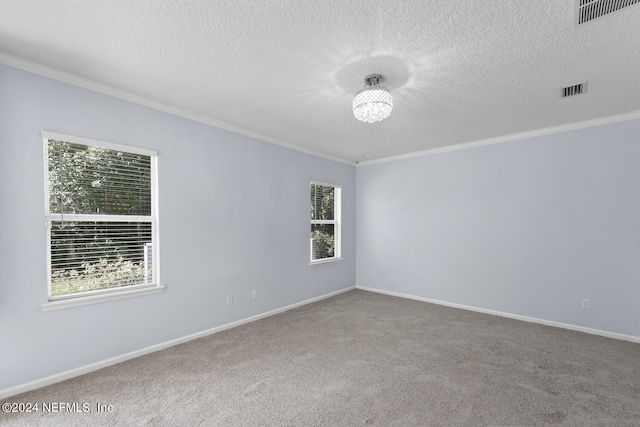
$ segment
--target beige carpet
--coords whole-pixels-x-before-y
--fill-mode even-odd
[[[361,291],[354,291],[117,365],[58,384],[10,398],[4,402],[77,403],[79,411],[86,402],[92,413],[46,413],[0,414],[0,425],[31,426],[141,425],[194,426],[370,426],[640,426],[640,345],[586,334]],[[95,413],[97,404],[113,405],[112,412]]]

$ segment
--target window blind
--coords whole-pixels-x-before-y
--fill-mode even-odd
[[[311,262],[320,260],[340,257],[340,216],[341,188],[334,185],[312,182],[310,187],[311,217],[310,250],[310,258]]]
[[[48,234],[49,299],[82,295],[89,293],[112,291],[131,286],[147,286],[157,284],[157,251],[153,251],[157,240],[157,221],[154,197],[155,173],[155,155],[129,151],[122,147],[112,148],[45,137],[47,203],[46,214]]]

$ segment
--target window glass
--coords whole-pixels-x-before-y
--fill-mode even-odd
[[[310,194],[311,209],[310,213],[311,219],[310,248],[310,259],[312,263],[323,260],[340,258],[340,206],[341,188],[338,186],[312,182]]]
[[[49,299],[65,298],[140,286],[158,285],[156,255],[153,249],[157,242],[157,218],[154,204],[155,168],[155,155],[141,153],[140,148],[128,151],[126,147],[105,143],[108,147],[45,137],[46,169],[46,212],[48,247]]]

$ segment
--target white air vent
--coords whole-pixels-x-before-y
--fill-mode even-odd
[[[590,21],[616,11],[635,4],[640,4],[640,0],[576,0],[576,23],[579,25]]]
[[[574,85],[563,88],[562,93],[562,97],[567,97],[576,95],[587,92],[586,91],[586,82],[585,82]]]

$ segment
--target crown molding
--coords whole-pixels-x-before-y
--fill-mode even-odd
[[[302,147],[282,141],[190,111],[182,109],[119,89],[38,63],[14,56],[0,51],[0,63],[9,66],[96,92],[110,96],[201,123],[272,144],[285,148],[344,164],[358,167],[407,159],[454,151],[551,134],[603,125],[640,118],[640,110],[622,114],[518,133],[453,145],[425,150],[361,162],[356,162]]]
[[[199,114],[131,93],[126,91],[44,65],[8,54],[0,51],[0,63],[9,66],[59,81],[137,104],[167,113],[228,131],[289,149],[336,162],[353,166],[355,162],[291,144],[236,126]]]
[[[637,119],[640,119],[640,110],[626,113],[562,125],[497,137],[431,149],[405,154],[367,161],[359,162],[356,167],[389,162],[431,155],[483,146],[512,141],[539,136],[552,134],[598,126]]]

